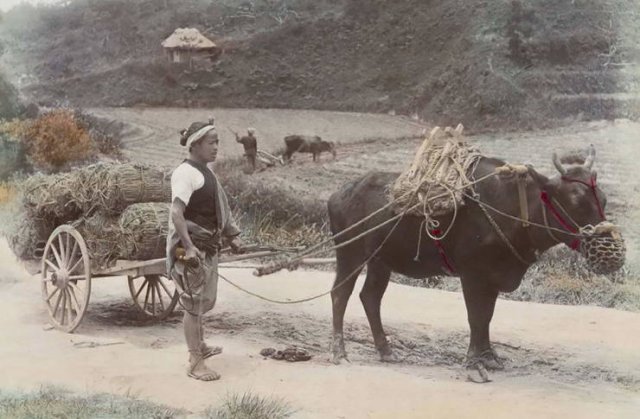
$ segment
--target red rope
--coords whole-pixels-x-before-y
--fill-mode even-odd
[[[448,258],[440,240],[434,240],[434,243],[437,248],[443,264],[446,269],[451,274],[455,273],[454,269]],[[442,234],[442,231],[439,229],[435,229],[430,231],[432,236],[436,237]]]
[[[577,233],[577,230],[570,225],[562,216],[559,212],[554,206],[549,197],[547,191],[542,190],[541,195],[541,199],[545,205],[551,212],[556,220],[567,230],[572,233]],[[576,238],[571,242],[570,247],[571,249],[576,250],[579,248],[580,243],[580,239]]]
[[[604,210],[598,197],[596,189],[597,185],[596,180],[594,176],[592,176],[589,183],[576,179],[569,178],[565,177],[562,177],[562,180],[569,182],[578,183],[582,184],[590,188],[595,199],[598,209],[598,211],[602,221],[607,220],[605,215]]]
[[[543,190],[541,193],[541,199],[546,206],[552,213],[558,222],[567,230],[572,233],[577,233],[577,230],[568,223],[564,219],[557,209],[553,205],[550,199],[547,192]]]

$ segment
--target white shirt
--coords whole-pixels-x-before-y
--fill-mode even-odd
[[[171,194],[172,192],[171,202],[178,198],[186,205],[188,205],[190,198],[194,192],[203,187],[205,182],[205,178],[201,172],[190,164],[186,162],[184,162],[175,169],[171,177]]]

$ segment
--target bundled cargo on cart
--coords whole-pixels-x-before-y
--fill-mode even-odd
[[[167,172],[155,168],[131,164],[96,164],[72,172],[52,175],[34,175],[25,181],[21,189],[21,207],[13,234],[9,238],[9,244],[20,259],[31,259],[39,257],[49,236],[58,225],[71,224],[94,235],[89,234],[88,247],[103,247],[116,248],[123,254],[96,252],[95,262],[101,263],[122,256],[150,253],[157,257],[161,256],[156,249],[147,250],[145,246],[154,241],[143,236],[145,232],[150,232],[147,222],[155,226],[168,222],[168,210],[166,204],[157,208],[149,203],[168,203],[170,199],[170,178]],[[166,229],[162,230],[153,228],[156,240]],[[143,221],[132,221],[135,216],[145,217]],[[142,234],[134,230],[142,229]],[[149,204],[141,207],[136,204]]]

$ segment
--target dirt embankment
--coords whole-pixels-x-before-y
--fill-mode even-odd
[[[77,1],[64,8],[51,8],[9,13],[4,37],[7,51],[3,64],[24,81],[24,92],[34,100],[48,103],[67,102],[83,106],[129,106],[134,105],[171,106],[291,108],[403,113],[418,116],[437,124],[453,124],[462,120],[469,128],[527,128],[543,126],[566,117],[592,119],[639,115],[637,51],[634,40],[634,14],[624,12],[640,6],[633,0],[562,2],[548,0],[487,2],[482,0],[437,2],[420,0],[388,1],[339,0],[335,1],[287,0],[249,3],[231,0],[214,4],[194,0],[154,2],[148,0],[91,2]],[[194,26],[221,43],[225,51],[216,63],[191,67],[167,64],[159,44],[176,26]]]

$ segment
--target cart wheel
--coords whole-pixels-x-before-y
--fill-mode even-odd
[[[48,309],[53,326],[68,333],[73,332],[81,322],[88,306],[91,288],[91,278],[90,257],[84,240],[76,229],[68,225],[63,225],[55,229],[50,236],[44,248],[42,259],[42,297]]]
[[[148,275],[129,279],[129,289],[135,305],[142,313],[153,319],[162,320],[168,317],[173,311],[179,299],[179,294],[173,282],[166,277],[161,275]]]

